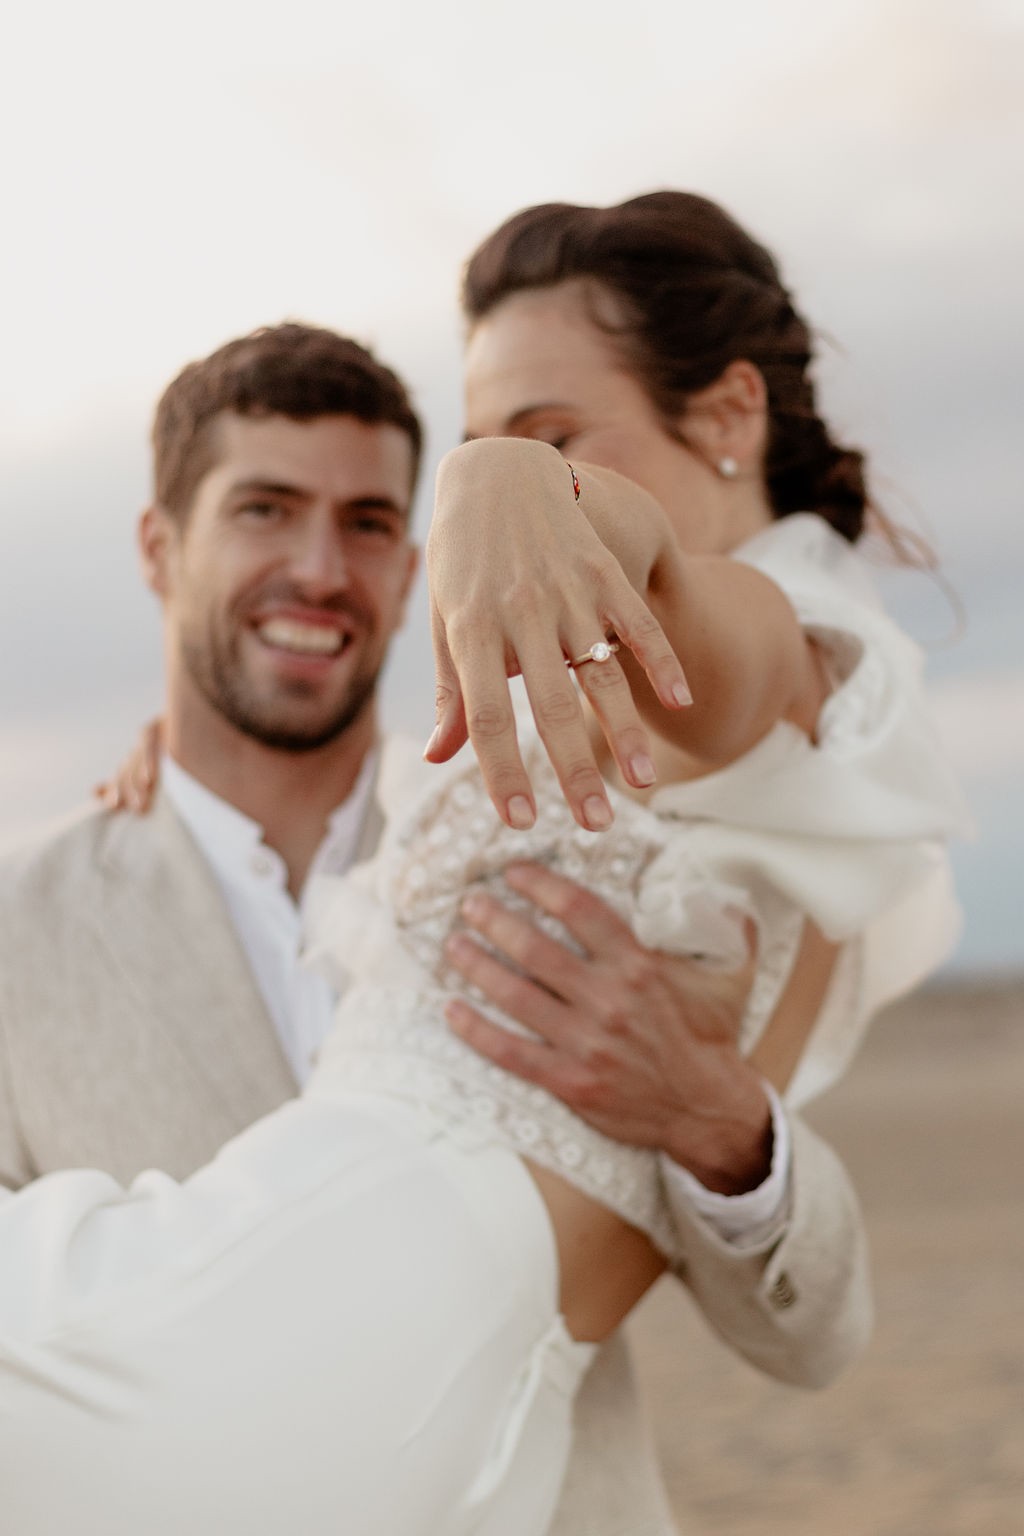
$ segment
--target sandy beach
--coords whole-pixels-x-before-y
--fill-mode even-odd
[[[1024,979],[987,985],[964,983],[923,993],[880,1018],[850,1076],[807,1115],[843,1155],[862,1200],[873,1253],[877,1322],[868,1354],[831,1388],[813,1394],[772,1383],[741,1363],[708,1333],[680,1287],[663,1281],[644,1303],[631,1327],[656,1438],[682,1536],[1024,1536],[1024,984]]]

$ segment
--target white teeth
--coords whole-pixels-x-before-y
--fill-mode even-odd
[[[340,653],[343,642],[341,634],[334,629],[319,625],[311,625],[292,620],[278,618],[270,620],[259,626],[259,634],[265,642],[277,648],[302,654],[329,655]]]

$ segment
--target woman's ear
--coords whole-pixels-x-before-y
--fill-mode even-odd
[[[179,532],[176,520],[162,507],[154,505],[145,509],[139,520],[137,534],[143,577],[151,591],[163,600],[169,595],[172,552],[176,548]]]
[[[730,364],[713,383],[690,397],[679,425],[684,440],[726,478],[761,471],[767,445],[768,427],[768,395],[763,375],[756,365],[743,358]]]

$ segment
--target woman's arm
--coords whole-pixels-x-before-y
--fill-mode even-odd
[[[645,595],[675,651],[683,659],[694,700],[692,708],[674,714],[663,710],[644,687],[628,656],[624,667],[645,718],[658,733],[711,767],[729,763],[755,745],[778,719],[787,719],[811,736],[829,687],[815,647],[808,641],[786,596],[764,573],[727,557],[697,557],[667,550]]]
[[[810,919],[805,921],[799,949],[787,983],[771,1017],[748,1058],[750,1063],[780,1094],[784,1093],[792,1079],[825,1001],[840,949],[839,945],[826,939]]]

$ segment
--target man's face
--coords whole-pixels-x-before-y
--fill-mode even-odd
[[[279,415],[255,419],[226,412],[216,425],[217,461],[201,480],[183,525],[162,509],[151,509],[143,522],[142,543],[150,583],[164,600],[173,689],[195,690],[240,732],[274,748],[294,752],[313,750],[337,738],[370,707],[388,643],[401,622],[417,556],[408,536],[413,451],[407,435],[393,425],[368,425],[351,416],[328,416],[301,423]]]

